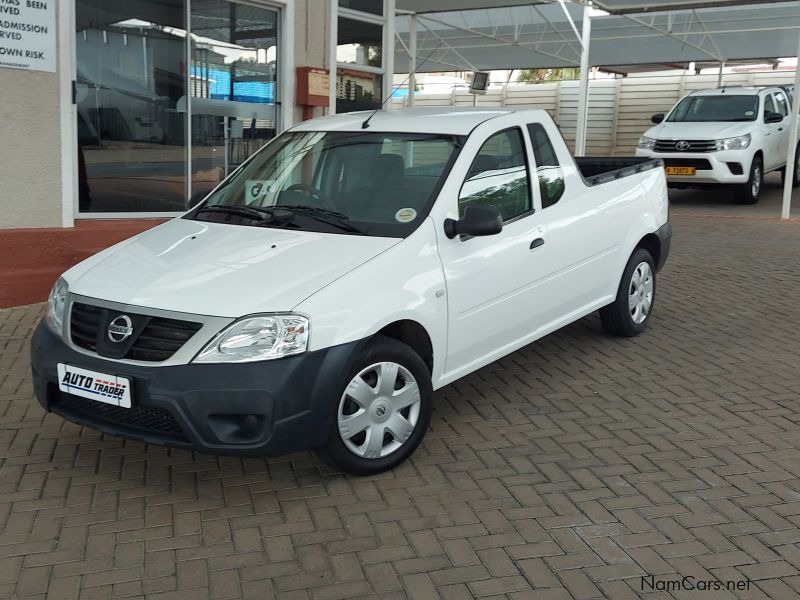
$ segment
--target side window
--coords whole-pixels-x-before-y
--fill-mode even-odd
[[[533,149],[543,208],[554,205],[563,195],[565,188],[563,172],[552,144],[543,126],[538,123],[528,124],[528,129]]]
[[[775,100],[777,107],[777,111],[784,116],[786,116],[789,114],[787,102],[785,96],[782,92],[774,93]]]
[[[777,112],[773,101],[772,94],[770,93],[765,95],[764,110],[764,117],[769,112]]]
[[[490,206],[497,209],[506,221],[530,211],[532,207],[526,160],[522,132],[515,128],[495,134],[485,142],[472,164],[459,194],[459,212],[462,217],[466,207],[472,205]]]

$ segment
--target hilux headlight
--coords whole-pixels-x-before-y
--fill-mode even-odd
[[[717,140],[716,141],[716,150],[739,150],[748,148],[752,139],[749,133],[745,135]]]
[[[56,335],[62,336],[63,332],[63,326],[68,294],[68,285],[64,279],[59,278],[51,289],[48,299],[48,310],[45,320]]]
[[[638,149],[650,150],[654,149],[655,144],[656,140],[652,138],[645,136],[641,136],[638,145]]]
[[[306,352],[309,328],[309,320],[301,315],[287,314],[248,316],[232,324],[215,336],[195,358],[193,362],[206,363],[237,363],[276,359]]]

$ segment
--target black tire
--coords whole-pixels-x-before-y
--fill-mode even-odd
[[[315,450],[318,456],[332,466],[346,473],[357,475],[370,475],[389,470],[402,463],[414,452],[426,433],[431,419],[433,394],[430,372],[421,357],[409,346],[395,339],[377,335],[353,359],[332,400],[329,439],[327,446]],[[388,449],[396,442],[401,445],[384,456],[369,458],[358,455],[347,445],[339,428],[339,412],[341,407],[345,416],[350,416],[348,405],[355,406],[355,411],[361,410],[356,402],[344,393],[353,381],[366,369],[379,363],[394,363],[407,370],[416,382],[420,400],[413,429],[404,441],[396,440],[388,427],[383,430],[382,445]],[[376,396],[374,410],[379,411],[382,407],[384,412],[375,418],[384,418],[388,407],[388,416],[376,426],[388,425],[398,411],[409,424],[412,420],[410,416],[411,407],[396,411],[387,404],[381,404],[383,396]],[[367,431],[363,430],[349,438],[351,444],[359,445],[359,435],[364,434],[362,445],[366,448],[368,444]],[[393,385],[407,385],[401,372]],[[380,380],[376,379],[376,385],[368,384],[371,389],[377,389]],[[375,414],[372,408],[363,410],[368,414]],[[393,439],[387,443],[387,436]],[[365,377],[360,378],[367,383]]]
[[[735,186],[735,193],[738,201],[742,204],[754,204],[758,202],[763,184],[764,173],[763,168],[763,161],[760,155],[757,154],[754,158],[750,168],[749,178],[747,183]],[[758,183],[756,186],[756,180]]]
[[[782,171],[782,184],[786,185],[785,184],[786,178],[788,174],[792,176],[792,187],[796,188],[800,187],[800,145],[799,143],[795,153],[794,168],[790,170],[786,166]]]
[[[650,318],[655,301],[656,289],[655,267],[653,259],[649,252],[641,248],[637,248],[631,256],[624,270],[614,302],[600,309],[600,315],[603,327],[608,333],[619,336],[630,337],[638,335],[645,327]],[[651,302],[643,320],[639,321],[637,312],[635,321],[633,312],[629,307],[629,299],[635,284],[633,280],[634,274],[643,262],[649,266],[650,275],[652,282]]]

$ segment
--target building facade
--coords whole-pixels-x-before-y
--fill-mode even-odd
[[[394,0],[44,0],[34,3],[17,0],[0,0],[0,29],[11,42],[0,41],[0,113],[4,143],[0,149],[0,236],[12,229],[70,228],[100,219],[167,218],[181,213],[269,140],[299,120],[328,113],[380,106],[390,85],[391,54],[382,50],[393,35],[386,16],[394,11]],[[326,72],[324,83],[335,107],[298,105],[296,78],[302,66]],[[328,76],[336,62],[335,76]]]

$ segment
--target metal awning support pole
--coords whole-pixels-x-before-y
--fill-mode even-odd
[[[582,28],[582,42],[580,69],[579,96],[578,96],[577,119],[575,150],[575,156],[585,156],[588,110],[589,73],[590,69],[589,61],[591,30],[590,6],[584,5]]]
[[[725,61],[721,61],[719,65],[719,70],[718,74],[717,87],[721,87],[722,83],[723,75],[723,73],[726,63]]]
[[[793,178],[791,169],[795,168],[795,164],[798,141],[798,127],[800,108],[800,30],[798,30],[798,48],[797,52],[798,60],[794,83],[794,100],[792,104],[789,129],[789,140],[787,152],[786,167],[787,170],[784,179],[784,184],[782,208],[782,219],[789,219],[791,211],[792,189]]]
[[[382,95],[385,108],[392,109],[392,102],[390,99],[394,90],[394,68],[395,46],[396,18],[396,4],[395,0],[385,0],[385,7],[386,21],[384,31],[384,50],[382,55],[384,64],[383,93]]]
[[[336,114],[337,84],[337,58],[338,36],[338,0],[329,0],[330,19],[329,20],[329,44],[328,53],[329,75],[329,104],[328,115]]]
[[[414,93],[416,85],[417,53],[417,14],[412,14],[409,18],[409,66],[408,89],[408,107],[414,107]]]

